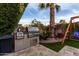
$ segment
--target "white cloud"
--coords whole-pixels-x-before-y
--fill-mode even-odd
[[[57,16],[54,17],[56,17],[56,21],[54,22],[58,23],[61,19],[65,19],[67,23],[68,22],[69,22],[71,17],[75,16],[79,16],[79,12],[78,7],[76,10],[75,6],[78,6],[78,4],[70,3],[66,3],[62,4],[64,3],[59,3],[60,7],[61,5],[61,13],[62,11],[62,10],[66,10],[69,11],[70,9],[70,13],[67,14],[62,16],[62,14],[61,14]],[[75,19],[75,20],[72,21],[75,22],[79,21],[79,19]]]
[[[26,19],[21,19],[19,22],[19,24],[30,24],[31,23],[31,19],[29,18],[24,18]]]
[[[69,9],[70,7],[70,6],[74,5],[70,3],[71,4],[67,3],[58,3],[60,4],[57,4],[61,6],[61,10]]]
[[[70,18],[75,16],[79,16],[79,13],[75,13],[77,12],[67,15],[58,17],[56,17],[56,23],[59,23],[60,20],[63,19],[68,23],[70,22]],[[77,18],[72,21],[75,22],[79,21],[79,18]]]
[[[30,3],[28,6],[28,8],[33,8],[35,10],[39,9],[38,8],[38,4],[36,3]]]
[[[79,13],[79,10],[73,9],[72,8],[72,12],[76,14],[77,13]]]
[[[68,10],[69,11],[70,9],[70,13],[67,14],[62,16],[61,14],[57,16],[54,17],[56,18],[55,20],[56,24],[57,22],[58,24],[61,19],[65,19],[67,23],[68,22],[69,22],[71,17],[76,16],[78,16],[79,14],[79,10],[71,7],[74,5],[75,5],[77,4],[69,3],[56,3],[59,4],[61,7],[61,13],[63,9],[64,10]],[[43,24],[49,24],[50,19],[47,19],[51,16],[47,17],[48,16],[43,13],[47,10],[41,10],[41,12],[40,10],[36,16],[37,20],[41,21]],[[31,22],[34,18],[24,18],[22,19],[21,19],[19,23],[24,24],[30,24]],[[34,3],[30,4],[29,4],[28,8],[32,8],[31,7],[35,10],[39,9],[38,8],[38,6],[37,5],[39,4],[32,4]],[[30,16],[32,16],[33,15],[29,10]],[[78,19],[75,19],[74,22],[79,21]],[[47,12],[49,13],[48,10]],[[64,13],[65,13],[65,12],[64,11]],[[39,19],[40,18],[42,19]]]
[[[31,18],[24,18],[26,19],[21,19],[19,22],[19,24],[31,24],[31,23],[33,19]],[[48,19],[36,19],[45,25],[48,25],[50,20]]]

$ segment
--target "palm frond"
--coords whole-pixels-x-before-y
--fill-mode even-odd
[[[40,9],[44,9],[45,7],[45,3],[40,3],[39,6]]]
[[[60,7],[57,3],[55,6],[56,12],[59,12],[60,8]]]
[[[50,3],[47,3],[46,6],[47,9],[50,5]]]
[[[50,5],[50,3],[40,3],[39,6],[40,9],[44,9],[49,7]]]

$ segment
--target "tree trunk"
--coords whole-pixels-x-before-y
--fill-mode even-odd
[[[50,3],[50,30],[52,33],[52,37],[54,37],[54,26],[55,22],[54,11],[54,3]]]

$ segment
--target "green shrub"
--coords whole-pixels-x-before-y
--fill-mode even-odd
[[[23,13],[24,9],[26,6],[26,4],[24,4],[24,7],[22,11],[20,11],[21,7],[21,4],[19,3],[3,3],[5,4],[1,3],[0,6],[0,36],[8,34],[10,34],[14,31],[17,26],[20,19]],[[23,5],[22,4],[22,6],[23,6]]]
[[[40,39],[47,40],[48,37],[50,37],[51,33],[50,31],[48,31],[40,33]]]

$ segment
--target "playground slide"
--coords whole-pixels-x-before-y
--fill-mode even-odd
[[[78,38],[79,40],[79,32],[74,32],[74,38]]]

